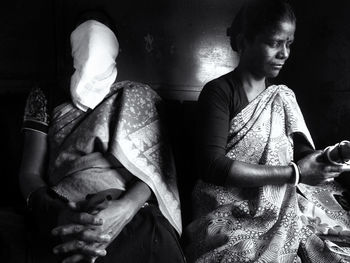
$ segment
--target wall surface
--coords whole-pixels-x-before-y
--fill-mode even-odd
[[[206,0],[185,0],[169,1],[159,0],[137,1],[133,0],[120,3],[120,1],[64,1],[60,0],[57,9],[57,19],[59,27],[58,32],[60,39],[67,41],[73,22],[81,11],[98,8],[105,10],[115,21],[121,48],[121,52],[117,60],[120,80],[127,79],[149,83],[163,95],[173,99],[195,100],[204,83],[233,69],[236,63],[237,59],[231,50],[226,33],[226,29],[242,1],[222,0],[218,1]]]
[[[284,70],[279,77],[280,81],[286,83],[295,91],[312,135],[318,148],[325,147],[326,145],[333,144],[342,139],[350,139],[350,26],[350,1],[343,0],[325,1],[318,1],[311,0],[307,1],[293,1],[297,18],[297,27],[295,41],[292,48],[292,54]]]
[[[1,173],[0,171],[2,191],[0,191],[0,206],[11,204],[19,204],[22,200],[19,192],[17,179],[18,169],[20,161],[21,143],[21,135],[20,130],[25,100],[28,92],[38,81],[53,82],[56,76],[55,34],[53,1],[47,0],[28,1],[18,0],[12,1],[2,1],[0,11],[0,117],[1,121],[0,138],[0,159]]]
[[[13,1],[3,1],[0,11],[0,92],[10,91],[15,92],[16,89],[22,90],[27,88],[38,80],[51,79],[55,78],[56,55],[55,54],[55,33],[53,1],[47,0],[39,0],[34,2],[19,0]]]

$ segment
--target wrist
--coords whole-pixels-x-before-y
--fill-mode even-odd
[[[65,205],[65,203],[51,192],[54,192],[47,186],[45,186],[32,193],[29,199],[30,210],[30,214],[34,221],[37,229],[39,233],[46,236],[50,236],[51,231],[56,225],[57,227],[58,217],[62,209]]]
[[[29,199],[29,203],[31,206],[31,211],[36,212],[43,213],[51,213],[56,210],[57,214],[61,209],[65,207],[65,204],[63,200],[59,198],[59,196],[50,188],[46,186],[42,187],[36,191],[33,192]]]
[[[140,208],[141,208],[144,203],[139,200],[135,200],[127,196],[125,196],[120,199],[121,200],[116,200],[119,201],[122,203],[122,207],[128,208],[126,209],[133,215],[137,213]]]
[[[33,204],[34,206],[36,202],[35,202],[38,198],[41,199],[43,195],[45,195],[47,190],[47,186],[43,185],[45,186],[41,186],[29,192],[26,197],[26,208],[30,211],[34,210],[33,209]]]

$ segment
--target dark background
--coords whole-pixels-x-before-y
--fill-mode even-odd
[[[128,79],[149,84],[168,102],[169,116],[169,125],[172,135],[183,200],[188,204],[190,186],[194,179],[192,171],[193,126],[195,111],[195,102],[204,83],[233,69],[237,63],[237,58],[230,48],[226,31],[243,0],[177,0],[169,1],[159,0],[129,1],[45,0],[28,1],[22,0],[2,1],[0,12],[0,118],[1,122],[0,149],[1,184],[0,199],[0,206],[21,206],[23,202],[18,189],[17,175],[20,161],[21,141],[20,129],[26,96],[31,88],[39,83],[44,83],[54,90],[64,71],[64,65],[69,57],[67,48],[70,30],[77,14],[84,10],[97,8],[103,9],[115,19],[121,50],[118,60],[118,80]],[[341,0],[325,1],[307,0],[309,1],[292,1],[297,17],[296,39],[288,62],[278,78],[279,82],[287,85],[295,91],[309,128],[318,149],[343,139],[350,139],[350,15],[350,1]]]

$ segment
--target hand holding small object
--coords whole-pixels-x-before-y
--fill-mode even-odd
[[[326,160],[330,163],[334,165],[341,166],[343,172],[346,171],[350,171],[350,141],[348,141],[344,140],[332,146],[329,146],[324,149],[324,155]]]
[[[327,163],[323,162],[324,151],[318,150],[308,155],[302,159],[298,161],[297,165],[299,169],[300,183],[311,185],[317,185],[327,181],[331,180],[339,175],[343,170],[341,166]]]

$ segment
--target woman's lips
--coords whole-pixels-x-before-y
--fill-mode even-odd
[[[271,64],[272,67],[277,69],[281,69],[283,66],[283,64]]]

